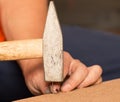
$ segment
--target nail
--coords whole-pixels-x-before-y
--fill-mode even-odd
[[[51,92],[49,88],[47,88],[44,94],[50,94]]]
[[[60,92],[60,89],[56,88],[57,89],[54,88],[52,92],[52,93],[56,94],[56,93]]]
[[[51,93],[55,94],[59,92],[60,92],[60,87],[56,86],[53,85],[53,82],[52,85],[51,84],[50,89]]]

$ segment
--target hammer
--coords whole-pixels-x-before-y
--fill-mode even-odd
[[[45,27],[43,35],[43,39],[35,39],[19,40],[9,41],[1,42],[0,45],[0,61],[15,60],[21,60],[28,59],[39,58],[43,57],[44,70],[45,74],[45,81],[55,82],[59,82],[63,81],[63,41],[62,34],[60,26],[57,15],[53,0],[52,2],[51,0],[49,6],[48,10],[48,14],[47,15]]]

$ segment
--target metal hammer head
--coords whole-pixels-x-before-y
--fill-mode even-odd
[[[62,34],[60,26],[57,15],[53,1],[51,1],[49,5],[48,13],[46,21],[45,30],[44,28],[43,44],[43,59],[44,63],[45,79],[46,81],[57,82],[63,81],[63,43]]]

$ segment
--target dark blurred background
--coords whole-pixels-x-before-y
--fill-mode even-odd
[[[117,34],[120,34],[120,0],[56,0],[54,1],[55,3],[59,19],[61,24],[65,24],[78,25],[82,27],[87,28],[99,30],[113,32]]]

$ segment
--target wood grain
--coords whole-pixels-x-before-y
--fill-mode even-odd
[[[115,79],[117,80],[113,80],[101,83],[101,84],[85,88],[75,90],[71,92],[64,93],[54,94],[50,94],[38,96],[25,99],[14,101],[17,102],[120,102],[120,79]]]
[[[28,59],[35,58],[39,58],[43,56],[42,51],[42,39],[28,39],[30,40],[25,40],[9,41],[1,42],[0,45],[0,61],[9,60],[15,60]]]

